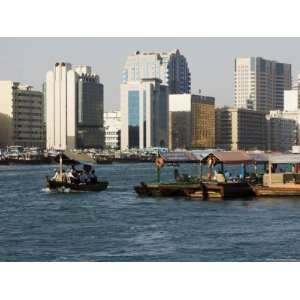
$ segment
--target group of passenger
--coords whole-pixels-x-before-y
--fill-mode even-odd
[[[73,164],[70,169],[66,171],[62,169],[62,176],[61,176],[59,171],[55,170],[55,173],[51,180],[57,181],[61,181],[66,182],[72,184],[94,184],[98,182],[98,180],[94,169],[91,169],[91,167],[86,165],[83,166],[85,167],[81,170],[77,170]]]

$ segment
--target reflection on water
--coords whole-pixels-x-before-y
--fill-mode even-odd
[[[271,261],[300,260],[300,198],[251,200],[241,199],[234,201],[200,201],[181,198],[138,198],[134,192],[133,186],[141,181],[155,181],[155,170],[151,164],[127,165],[126,164],[97,166],[98,177],[110,180],[109,190],[98,193],[61,193],[49,192],[45,187],[45,177],[53,172],[53,166],[0,166],[0,261],[7,261]],[[172,180],[173,172],[172,168],[167,167],[162,170],[162,179],[166,182]],[[201,171],[197,166],[183,166],[183,172],[196,174]]]

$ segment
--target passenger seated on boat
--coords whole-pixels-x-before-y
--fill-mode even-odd
[[[226,181],[224,174],[223,175],[222,171],[219,171],[216,175],[216,181],[219,183],[225,183]]]
[[[181,177],[178,169],[176,167],[174,170],[174,177],[176,181],[180,181]]]
[[[97,176],[95,174],[95,170],[92,170],[90,174],[89,175],[90,183],[93,184],[97,183]]]
[[[87,173],[84,171],[82,171],[79,177],[81,183],[87,183],[89,179]]]
[[[60,180],[60,175],[58,171],[57,170],[56,168],[54,171],[54,174],[52,178],[50,179],[53,181],[58,181],[59,178]]]

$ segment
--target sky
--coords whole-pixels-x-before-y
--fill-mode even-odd
[[[92,71],[100,76],[100,80],[104,85],[104,111],[119,109],[121,75],[122,69],[128,55],[138,50],[143,51],[149,51],[154,50],[161,51],[177,49],[187,58],[191,74],[192,92],[197,93],[200,88],[202,94],[215,97],[217,106],[227,105],[232,106],[234,102],[233,94],[234,58],[239,57],[258,56],[286,63],[291,63],[294,78],[300,70],[300,38],[149,38],[118,38],[0,38],[0,80],[11,80],[32,85],[40,91],[47,71],[53,69],[55,63],[63,61],[73,64],[84,64],[92,66]]]

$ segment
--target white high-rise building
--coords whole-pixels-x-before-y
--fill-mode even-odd
[[[129,82],[121,85],[121,149],[124,150],[131,148],[139,148],[141,149],[151,147],[166,147],[168,143],[168,86],[161,84],[161,80],[157,79],[144,79],[140,81]]]
[[[120,142],[121,122],[121,115],[120,111],[115,111],[111,112],[105,112],[104,114],[104,118],[105,138],[105,145],[107,148],[111,148],[116,149],[120,147]]]
[[[284,90],[288,90],[291,89],[291,65],[274,61],[266,60],[260,57],[249,57],[245,58],[235,58],[235,108],[242,108],[260,111],[267,113],[271,110],[283,110],[284,106]]]
[[[99,77],[91,72],[91,67],[82,65],[75,66],[73,71],[71,63],[56,63],[53,71],[48,71],[46,78],[46,108],[47,116],[46,120],[47,136],[47,149],[60,149],[64,150],[78,148],[98,148],[102,147],[104,142],[103,115],[103,86],[99,81]]]
[[[128,56],[122,74],[122,82],[125,83],[135,81],[139,81],[143,79],[148,79],[157,78],[161,79],[164,85],[168,85],[170,94],[177,94],[190,93],[191,77],[186,58],[182,55],[178,49],[177,50],[166,52],[140,52],[138,51],[134,54]]]

